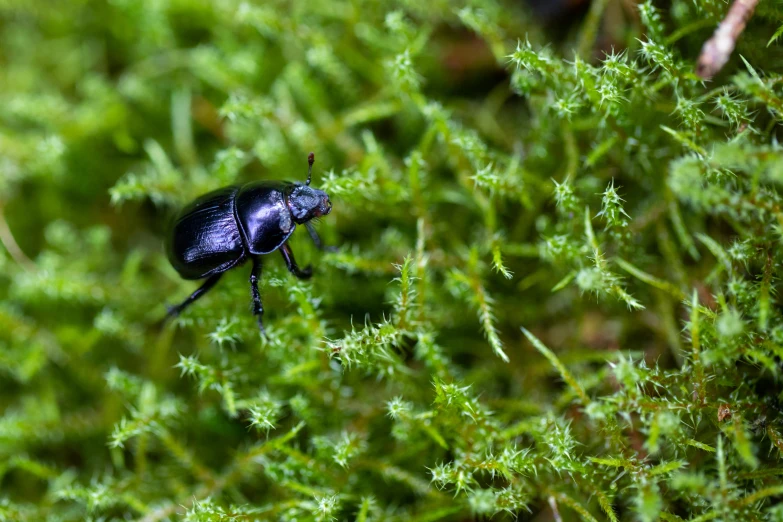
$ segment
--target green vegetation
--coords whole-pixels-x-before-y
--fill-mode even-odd
[[[708,83],[693,74],[699,51],[729,7],[723,0],[597,1],[547,32],[521,0],[308,0],[259,2],[234,0],[0,0],[0,521],[311,521],[561,520],[566,521],[783,521],[783,316],[778,296],[783,255],[783,79],[782,0],[762,1],[724,71]],[[249,265],[230,272],[210,294],[165,328],[158,325],[166,306],[184,299],[197,285],[180,279],[166,260],[161,241],[178,206],[215,187],[258,179],[304,179],[310,150],[316,153],[314,185],[330,193],[335,210],[318,224],[322,237],[339,251],[321,254],[301,230],[292,242],[301,264],[316,266],[312,282],[294,280],[277,254],[267,257],[262,288],[269,339],[262,340],[250,311]]]

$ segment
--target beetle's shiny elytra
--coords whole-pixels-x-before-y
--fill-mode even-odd
[[[309,168],[307,182],[264,181],[254,182],[241,186],[228,186],[201,196],[181,211],[167,239],[166,251],[171,264],[184,279],[194,280],[207,278],[201,287],[180,304],[169,309],[169,316],[176,316],[215,285],[224,272],[251,259],[253,264],[250,279],[254,308],[260,330],[264,331],[262,319],[263,311],[258,285],[262,269],[261,256],[279,249],[290,271],[299,278],[306,279],[311,276],[311,267],[300,269],[287,242],[297,225],[304,224],[318,248],[324,249],[310,220],[330,213],[331,203],[327,194],[310,186],[314,154],[310,153],[308,157]]]

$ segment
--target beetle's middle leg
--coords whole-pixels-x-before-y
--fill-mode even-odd
[[[253,303],[253,312],[257,317],[257,322],[260,330],[263,335],[266,335],[265,329],[262,322],[264,311],[258,286],[258,283],[261,278],[262,272],[262,262],[260,257],[252,257],[252,268],[250,277],[250,281]]]
[[[290,272],[300,279],[309,279],[312,274],[312,267],[309,265],[303,269],[299,268],[295,260],[294,255],[288,243],[286,242],[280,247],[280,251]]]

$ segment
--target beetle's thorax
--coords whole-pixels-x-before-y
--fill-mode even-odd
[[[296,227],[286,201],[287,183],[276,181],[260,181],[246,184],[240,189],[235,201],[235,212],[236,220],[240,228],[248,253],[252,255],[266,254],[275,250],[288,238]]]
[[[300,183],[294,183],[286,194],[286,202],[295,223],[300,224],[307,222],[316,217],[327,215],[331,210],[331,203],[329,197],[325,192]]]

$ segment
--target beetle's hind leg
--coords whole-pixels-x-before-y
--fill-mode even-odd
[[[171,318],[177,316],[190,305],[209,291],[218,282],[222,275],[222,272],[211,276],[196,290],[186,299],[178,305],[168,307],[168,312],[165,319]]]
[[[290,272],[300,279],[309,279],[312,275],[312,267],[309,265],[303,269],[300,269],[297,264],[292,251],[287,242],[280,247],[280,251]]]
[[[252,269],[250,277],[250,281],[253,303],[253,312],[256,316],[258,325],[262,335],[266,336],[266,332],[262,320],[264,311],[258,287],[258,283],[262,274],[262,260],[258,257],[252,257]]]

